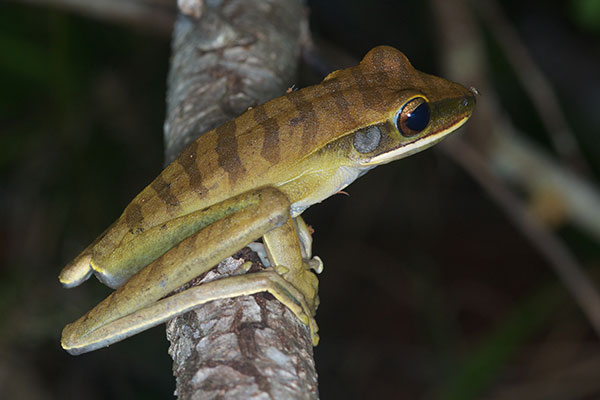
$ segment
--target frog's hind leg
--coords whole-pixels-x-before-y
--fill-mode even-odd
[[[114,223],[106,229],[103,233],[86,248],[72,261],[62,269],[59,275],[59,282],[66,288],[72,288],[79,285],[88,279],[94,271],[92,264],[92,255],[94,247],[114,225]]]
[[[195,304],[201,304],[215,298],[230,297],[263,291],[272,292],[277,298],[287,299],[285,303],[304,321],[310,318],[311,312],[302,295],[289,283],[270,273],[266,279],[264,275],[253,276],[245,275],[233,280],[225,279],[220,283],[207,286],[221,295],[206,294],[205,289],[198,290],[206,295],[200,300],[185,301],[186,296],[177,295],[173,300],[161,299],[187,282],[211,268],[223,259],[242,249],[245,245],[283,224],[289,220],[289,201],[283,193],[273,188],[265,188],[238,196],[236,202],[245,202],[246,207],[207,226],[184,240],[143,269],[89,312],[74,323],[67,325],[63,331],[62,346],[72,354],[78,354],[108,345],[165,321],[188,310]],[[168,308],[162,308],[157,304],[168,304]]]

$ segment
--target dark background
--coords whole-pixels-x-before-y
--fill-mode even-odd
[[[315,350],[322,399],[407,398],[517,398],[514,388],[554,388],[560,399],[600,398],[600,343],[581,312],[546,262],[473,180],[441,152],[428,151],[397,163],[376,169],[347,189],[350,196],[337,195],[305,212],[305,219],[316,229],[314,252],[326,261],[320,289],[321,305],[317,316],[322,342]],[[162,170],[162,136],[170,42],[168,33],[92,19],[64,11],[9,3],[0,5],[0,396],[14,399],[77,398],[169,398],[175,387],[164,329],[157,328],[109,348],[75,358],[59,349],[61,327],[80,316],[110,291],[94,280],[69,292],[61,288],[56,278],[61,268],[118,216],[126,204]],[[600,175],[600,2],[592,0],[499,2],[553,86],[591,166],[590,180],[597,182]],[[426,1],[310,1],[312,31],[358,59],[376,44],[390,44],[403,50],[418,69],[440,75],[436,24]],[[483,24],[479,28],[486,45],[494,86],[512,121],[548,152],[552,152],[538,117],[498,47]],[[564,226],[557,232],[592,276],[599,278],[600,250],[598,243],[572,227]]]

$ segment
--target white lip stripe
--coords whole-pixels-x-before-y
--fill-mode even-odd
[[[440,140],[449,133],[461,127],[469,118],[465,116],[462,120],[448,128],[437,133],[403,146],[402,146],[395,150],[375,157],[363,165],[378,165],[398,158],[404,153],[413,154],[421,149],[425,149]]]

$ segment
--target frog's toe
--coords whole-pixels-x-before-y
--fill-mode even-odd
[[[311,270],[312,269],[316,274],[321,274],[324,268],[324,264],[320,257],[316,256],[313,257],[313,258],[307,261],[307,264]]]

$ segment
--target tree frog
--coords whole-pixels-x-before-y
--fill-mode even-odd
[[[100,281],[116,290],[84,316],[63,328],[62,347],[71,354],[79,354],[101,348],[168,320],[208,301],[268,291],[291,310],[310,330],[314,345],[318,342],[317,325],[314,318],[318,300],[318,280],[312,270],[319,272],[323,266],[318,257],[311,258],[309,230],[300,216],[304,210],[338,192],[374,167],[408,156],[431,146],[465,123],[472,113],[475,103],[475,92],[456,83],[415,70],[403,53],[391,47],[379,46],[368,52],[359,65],[331,73],[319,84],[295,91],[248,110],[240,116],[205,134],[192,143],[148,186],[132,200],[119,218],[60,273],[59,280],[66,287],[76,286],[95,274]],[[170,295],[175,290],[261,237],[271,266],[264,271],[239,275],[210,282]]]

